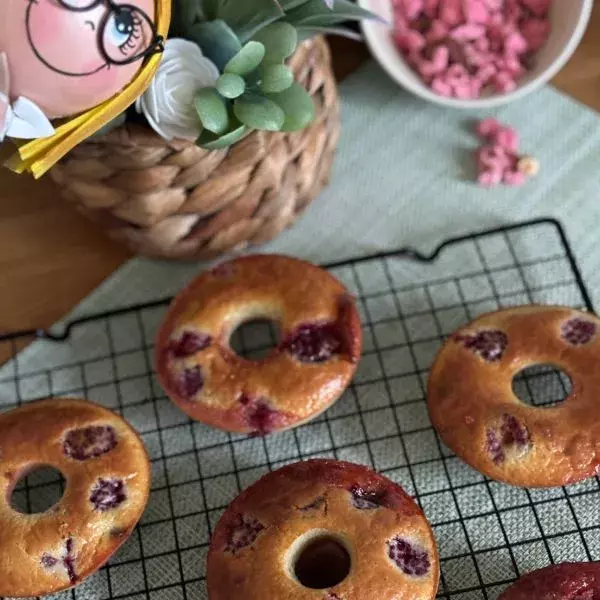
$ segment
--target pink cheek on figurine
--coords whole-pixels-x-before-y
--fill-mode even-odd
[[[50,70],[64,75],[76,77],[88,75],[106,67],[106,61],[101,54],[98,43],[98,31],[106,8],[101,4],[90,10],[78,12],[68,10],[51,0],[40,0],[30,6],[27,16],[27,32],[29,41],[36,56]]]

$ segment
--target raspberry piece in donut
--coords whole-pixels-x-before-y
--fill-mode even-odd
[[[320,324],[308,324],[300,326],[282,346],[301,362],[315,363],[325,361],[330,359],[342,348],[342,342],[339,330],[336,324],[326,323]]]
[[[109,425],[100,425],[74,429],[69,431],[66,436],[63,446],[65,454],[74,459],[80,461],[96,458],[111,451],[116,447],[117,443],[116,433],[113,427]]]
[[[488,429],[487,434],[487,449],[495,463],[499,464],[505,461],[508,453],[516,454],[517,456],[521,456],[531,448],[531,442],[529,432],[526,426],[513,416],[505,414],[502,419],[502,425],[498,428]]]
[[[350,491],[352,495],[352,501],[355,507],[361,510],[372,510],[386,505],[386,495],[387,491],[385,488],[373,489],[366,489],[359,486],[353,486]]]
[[[9,499],[16,483],[39,466],[51,465],[63,475],[65,482],[64,496],[50,509],[37,515],[20,514],[9,509],[0,511],[0,597],[28,597],[54,594],[81,583],[100,568],[129,537],[145,509],[150,489],[150,465],[146,451],[138,435],[121,417],[104,408],[85,401],[72,399],[53,399],[27,403],[19,408],[0,415],[0,454],[3,472],[9,476],[0,477],[0,496]]]
[[[564,323],[561,328],[562,336],[568,343],[575,346],[579,346],[587,344],[591,342],[597,333],[597,325],[591,321],[581,318],[574,318]]]
[[[420,577],[426,575],[429,571],[431,567],[431,562],[427,550],[404,538],[396,537],[388,542],[388,553],[391,560],[406,574]]]
[[[124,482],[118,479],[106,479],[100,478],[92,490],[90,497],[90,501],[96,510],[103,512],[108,511],[117,507],[125,501],[127,497]]]
[[[194,366],[196,367],[186,368],[179,373],[176,377],[176,385],[179,396],[187,400],[193,400],[202,389],[204,385],[204,378],[201,366]]]
[[[362,331],[355,301],[342,284],[325,270],[311,264],[285,256],[257,255],[237,258],[202,274],[176,297],[160,329],[156,343],[156,368],[160,382],[168,397],[192,418],[223,430],[254,435],[264,435],[298,426],[318,416],[338,399],[351,381],[362,351]],[[239,326],[258,319],[274,321],[282,333],[280,343],[263,360],[250,360],[235,353],[230,344],[231,337]]]
[[[234,598],[314,598],[318,600],[349,600],[357,597],[382,600],[395,600],[401,597],[433,600],[438,589],[439,573],[438,553],[432,531],[419,507],[397,484],[363,466],[332,460],[319,459],[292,464],[268,474],[239,495],[225,511],[215,529],[210,545],[207,568],[207,587],[210,600],[230,600]]]
[[[502,593],[498,600],[600,600],[600,561],[590,563],[566,563],[550,566],[528,573],[519,579]]]
[[[281,421],[283,417],[279,412],[273,409],[265,399],[255,399],[243,394],[239,401],[243,408],[246,420],[252,436],[264,436],[280,428]]]
[[[265,528],[258,520],[247,515],[239,515],[237,521],[231,524],[229,529],[227,545],[225,551],[233,554],[237,554],[253,544],[261,533]]]
[[[207,348],[211,343],[211,338],[209,335],[192,331],[184,331],[179,338],[171,340],[169,344],[169,350],[175,358],[184,358],[189,357]]]
[[[78,576],[75,570],[75,559],[73,554],[74,550],[74,542],[72,538],[68,538],[65,544],[66,554],[63,559],[63,564],[67,572],[70,582],[73,586],[78,580]]]
[[[78,578],[75,568],[75,559],[73,554],[74,550],[74,542],[72,538],[68,538],[65,542],[63,556],[59,559],[47,553],[43,554],[40,560],[41,565],[46,569],[62,568],[65,571],[71,585],[76,585]]]
[[[600,342],[598,317],[566,307],[533,305],[512,308],[483,315],[451,336],[438,354],[429,376],[427,401],[430,418],[444,443],[470,466],[491,478],[521,487],[558,487],[576,483],[600,473],[600,410],[596,390],[600,389]],[[552,365],[571,378],[572,391],[562,403],[546,408],[547,400],[556,401],[555,397],[534,398],[532,404],[524,404],[515,394],[512,381],[524,370],[535,365]],[[545,386],[532,386],[532,391],[544,394]]]
[[[43,554],[40,560],[42,565],[42,566],[49,569],[54,567],[58,564],[59,560],[54,557],[48,554]]]
[[[484,360],[490,362],[494,362],[501,359],[508,345],[508,337],[501,331],[491,330],[481,331],[472,335],[457,335],[455,340],[463,343],[464,347],[479,355]]]

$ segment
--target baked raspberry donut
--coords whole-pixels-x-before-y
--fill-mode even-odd
[[[207,569],[207,586],[210,600],[254,600],[290,598],[296,600],[430,600],[436,596],[439,579],[439,562],[437,549],[431,528],[417,504],[395,483],[363,466],[331,460],[311,460],[286,466],[265,476],[245,491],[228,507],[216,527],[209,549]]]
[[[85,401],[70,399],[56,399],[33,402],[0,416],[0,597],[28,597],[58,592],[78,584],[101,567],[129,536],[145,509],[150,487],[150,464],[144,447],[138,436],[124,420],[112,412]],[[58,503],[43,513],[22,515],[10,506],[12,491],[20,479],[40,466],[52,466],[62,473],[66,481],[64,494]]]
[[[159,332],[156,347],[157,372],[162,386],[173,401],[192,418],[223,430],[260,435],[297,426],[319,415],[338,399],[351,380],[361,354],[362,334],[359,317],[353,300],[341,283],[323,269],[297,259],[273,255],[255,255],[235,259],[201,275],[175,299]],[[229,338],[242,323],[260,319],[269,319],[279,323],[284,338],[270,355],[261,361],[248,360],[236,354],[230,347]]]
[[[428,409],[433,424],[446,444],[471,466],[491,478],[522,487],[551,487],[572,484],[600,472],[600,404],[597,399],[600,386],[600,320],[593,315],[562,307],[527,306],[504,310],[481,317],[450,337],[439,354],[431,371],[428,389]],[[512,380],[521,370],[536,365],[551,364],[567,373],[573,382],[573,391],[562,404],[547,409],[523,404],[512,391]]]
[[[500,596],[498,600],[600,600],[600,563],[594,563],[566,563],[551,566],[537,570],[525,575],[512,585]]]

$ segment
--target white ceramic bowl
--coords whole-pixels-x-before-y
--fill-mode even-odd
[[[524,97],[549,81],[561,70],[571,57],[581,41],[590,19],[594,0],[554,0],[551,14],[552,32],[546,45],[537,55],[537,66],[524,77],[515,91],[504,94],[493,94],[477,99],[466,100],[442,97],[430,90],[404,60],[401,53],[394,44],[391,27],[375,21],[363,21],[363,29],[366,40],[373,54],[385,70],[402,86],[418,96],[440,105],[463,109],[490,108],[505,104]],[[392,0],[357,0],[361,6],[372,11],[391,23],[393,19],[392,8]]]

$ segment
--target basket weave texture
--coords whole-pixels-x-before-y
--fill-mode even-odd
[[[307,129],[292,134],[255,132],[226,150],[208,151],[182,140],[167,142],[146,126],[127,124],[81,144],[50,172],[60,188],[62,195],[84,214],[104,228],[111,237],[125,243],[134,253],[157,258],[180,259],[207,259],[269,241],[292,224],[328,182],[340,130],[338,94],[328,46],[324,39],[316,38],[302,43],[289,63],[298,80],[313,95],[317,108],[317,119]]]

